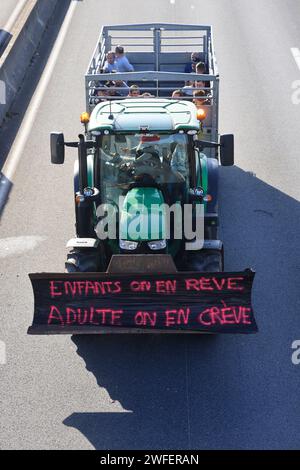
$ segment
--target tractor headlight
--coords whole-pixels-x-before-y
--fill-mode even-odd
[[[121,249],[129,251],[133,251],[137,249],[138,245],[138,242],[125,240],[120,239],[119,241],[119,245]]]
[[[158,241],[154,241],[148,242],[148,245],[150,249],[156,251],[165,249],[167,245],[166,240],[156,240]]]

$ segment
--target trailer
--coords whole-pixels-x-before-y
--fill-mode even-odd
[[[198,81],[204,81],[207,86],[203,87],[192,87],[191,91],[203,89],[209,97],[210,105],[202,105],[205,112],[205,119],[202,124],[202,136],[204,140],[217,141],[219,130],[219,74],[214,49],[212,26],[202,25],[168,24],[152,24],[103,26],[95,49],[85,76],[86,102],[86,108],[91,114],[95,106],[95,93],[103,88],[103,84],[112,80],[118,80],[127,82],[129,86],[134,84],[138,85],[141,91],[150,93],[156,97],[170,98],[174,90],[182,90],[187,82]],[[124,73],[101,73],[105,62],[106,54],[120,43],[125,47],[127,57],[134,68],[134,72]],[[185,67],[191,60],[192,52],[198,53],[199,61],[204,62],[207,74],[185,73]],[[206,148],[206,155],[218,157],[218,148]],[[185,99],[192,100],[188,95]],[[109,99],[118,99],[113,97]]]

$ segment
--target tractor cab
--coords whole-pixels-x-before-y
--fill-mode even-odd
[[[179,205],[181,209],[189,200],[189,190],[191,186],[191,158],[192,141],[191,137],[184,133],[164,133],[160,132],[150,133],[130,132],[132,133],[119,133],[105,134],[98,139],[99,145],[96,152],[98,163],[97,167],[96,184],[100,188],[100,202],[114,210],[118,223],[118,233],[119,247],[113,239],[109,241],[113,252],[119,251],[124,252],[136,249],[145,252],[163,252],[178,251],[179,243],[173,240],[172,234],[167,237],[166,216],[165,212],[172,206]],[[98,219],[97,234],[100,239],[99,230],[105,230]],[[170,227],[171,234],[175,231]]]
[[[185,202],[190,183],[190,173],[188,139],[187,134],[148,134],[133,133],[129,134],[119,134],[105,135],[100,139],[99,154],[100,166],[99,185],[102,191],[102,201],[115,200],[124,195],[130,190],[138,187],[154,187],[162,191],[168,204],[179,202]]]

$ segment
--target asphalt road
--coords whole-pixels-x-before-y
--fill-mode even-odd
[[[0,29],[4,27],[19,2],[19,0],[3,0],[1,1],[0,14]]]
[[[292,342],[300,339],[300,263],[299,259],[300,225],[300,132],[300,106],[292,103],[292,83],[300,78],[300,72],[290,51],[291,47],[300,47],[300,31],[298,25],[300,6],[298,0],[209,0],[178,0],[126,1],[86,0],[78,3],[67,35],[15,175],[10,196],[1,220],[0,261],[0,339],[6,343],[8,364],[0,366],[0,448],[161,449],[253,449],[297,449],[300,445],[300,367],[292,364]],[[68,150],[66,166],[51,168],[48,144],[50,130],[64,130],[66,139],[74,139],[80,130],[79,115],[84,109],[84,87],[83,76],[102,24],[147,22],[212,23],[221,78],[221,132],[234,132],[236,137],[236,167],[222,169],[221,188],[222,237],[225,242],[227,271],[253,267],[257,272],[253,295],[255,312],[260,331],[253,336],[181,337],[28,337],[25,332],[32,319],[33,300],[27,272],[62,271],[66,251],[63,245],[73,235],[72,168],[75,154]]]

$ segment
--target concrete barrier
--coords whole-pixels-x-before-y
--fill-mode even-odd
[[[59,0],[28,0],[11,30],[7,32],[13,36],[0,59],[0,127],[3,122],[25,78],[26,72],[39,45],[47,25],[53,14]]]

